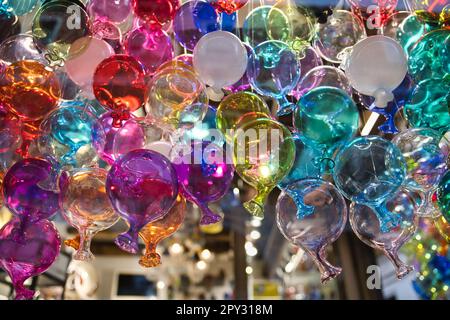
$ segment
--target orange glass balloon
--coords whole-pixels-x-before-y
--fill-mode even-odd
[[[0,93],[2,101],[6,103],[7,107],[15,114],[25,121],[37,121],[42,119],[50,112],[56,108],[61,94],[61,91],[58,79],[54,72],[37,61],[27,60],[22,60],[14,63],[7,67],[0,86]]]
[[[179,229],[184,220],[186,208],[186,201],[182,196],[178,196],[176,201],[171,210],[162,218],[154,222],[147,224],[139,233],[139,235],[146,245],[146,252],[140,259],[139,264],[146,268],[155,267],[161,264],[161,256],[156,251],[157,244],[162,240],[170,236]]]

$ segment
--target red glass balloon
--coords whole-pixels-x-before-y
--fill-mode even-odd
[[[180,4],[179,0],[132,0],[133,11],[137,17],[143,20],[152,25],[161,26],[173,20],[176,12],[179,8]]]
[[[127,55],[113,55],[100,63],[95,72],[93,86],[95,96],[99,103],[113,111],[112,116],[114,120],[113,127],[121,127],[122,121],[130,118],[130,113],[135,111],[144,105],[146,100],[147,92],[145,81],[145,77],[143,68],[135,58]]]
[[[231,14],[235,12],[244,6],[248,1],[249,0],[211,0],[207,1],[218,11],[220,12],[224,12],[228,14]]]

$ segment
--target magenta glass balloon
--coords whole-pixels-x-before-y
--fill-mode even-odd
[[[130,14],[131,10],[131,0],[89,0],[88,7],[87,5],[88,12],[91,18],[105,20],[111,22],[115,24],[119,24],[125,21]]]
[[[221,216],[215,213],[208,207],[208,203],[219,200],[226,194],[230,187],[234,174],[234,169],[231,164],[227,164],[225,152],[223,148],[213,143],[196,141],[190,145],[178,146],[174,146],[171,158],[177,173],[181,191],[187,200],[191,201],[199,207],[202,213],[200,225],[207,225],[216,223],[222,220]]]
[[[28,158],[15,163],[7,172],[3,181],[3,190],[5,203],[9,210],[26,225],[43,219],[47,219],[54,215],[59,209],[59,194],[56,189],[57,181],[57,175],[51,163],[45,160],[34,158]]]
[[[326,258],[326,250],[327,246],[336,241],[343,231],[346,224],[348,215],[345,200],[336,188],[329,182],[319,179],[305,179],[293,183],[284,189],[278,198],[276,207],[277,215],[277,225],[282,234],[291,242],[295,245],[300,247],[308,253],[316,264],[321,274],[321,282],[323,283],[338,276],[343,269],[331,265]]]
[[[122,250],[132,253],[138,253],[138,233],[145,225],[161,218],[170,210],[174,203],[178,194],[178,184],[176,172],[169,160],[158,152],[148,150],[139,149],[130,152],[118,159],[112,166],[108,174],[106,185],[107,192],[110,200],[114,208],[122,218],[128,222],[129,226],[129,230],[116,238],[115,242]]]
[[[411,192],[405,189],[400,189],[391,198],[387,200],[386,205],[391,212],[399,217],[401,223],[387,232],[383,232],[380,227],[380,223],[374,211],[369,207],[359,204],[353,203],[350,207],[350,223],[353,230],[359,239],[371,247],[382,251],[387,258],[391,261],[395,268],[397,277],[401,279],[414,269],[402,262],[398,256],[399,249],[414,236],[416,230],[418,225],[418,217],[415,213],[416,207],[416,202]]]
[[[14,152],[20,146],[22,141],[21,136],[21,132],[22,124],[20,119],[12,113],[8,112],[0,101],[0,155],[7,152]],[[1,168],[1,162],[0,165]]]
[[[153,74],[161,64],[174,58],[174,49],[172,45],[171,39],[166,32],[161,29],[156,28],[152,28],[145,26],[141,26],[130,32],[125,40],[124,46],[126,53],[137,59],[144,67],[147,74]]]
[[[32,299],[35,292],[24,287],[24,282],[29,278],[38,275],[46,271],[53,263],[59,254],[61,243],[60,236],[52,222],[46,220],[42,220],[32,224],[22,224],[19,219],[15,218],[3,227],[0,231],[0,265],[9,275],[13,283],[15,290],[15,300],[22,300]]]

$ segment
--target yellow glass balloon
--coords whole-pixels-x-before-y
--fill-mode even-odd
[[[253,215],[260,218],[264,217],[264,206],[267,196],[273,189],[289,172],[293,165],[295,154],[295,144],[292,136],[288,129],[283,125],[275,120],[263,118],[249,122],[237,129],[233,141],[233,161],[236,171],[244,181],[256,189],[257,195],[252,199],[244,203],[244,207]]]
[[[295,51],[300,51],[309,44],[315,35],[315,19],[312,13],[306,8],[296,4],[296,0],[278,0],[272,7],[267,16],[267,30],[271,39],[278,40],[280,32],[286,35],[284,41]],[[284,14],[287,19],[288,23],[281,32],[279,21],[280,12],[284,13]]]
[[[239,127],[252,120],[263,117],[266,118],[270,118],[270,110],[264,100],[257,95],[250,92],[238,92],[240,93],[231,94],[224,98],[217,108],[216,117],[216,121],[217,127],[226,138],[227,142],[231,143],[234,135],[234,131]]]
[[[439,234],[444,238],[447,243],[450,243],[450,224],[445,218],[442,214],[441,216],[437,217],[434,222],[437,230],[438,230]]]
[[[186,208],[186,201],[182,196],[178,196],[175,203],[169,212],[162,218],[146,225],[139,233],[140,238],[145,242],[146,248],[145,254],[140,259],[139,264],[146,268],[155,267],[161,264],[161,256],[156,252],[157,244],[162,240],[170,236],[178,230],[182,224],[184,220]]]

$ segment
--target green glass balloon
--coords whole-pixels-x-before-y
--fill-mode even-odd
[[[441,210],[443,215],[447,221],[450,221],[450,171],[448,171],[443,177],[440,182],[438,187],[437,194],[438,204]]]
[[[359,113],[356,105],[348,94],[344,91],[340,89],[332,87],[319,87],[310,91],[299,100],[294,113],[294,127],[304,138],[305,143],[309,143],[314,147],[321,150],[325,155],[330,156],[339,145],[352,138],[357,132],[359,125]]]
[[[249,122],[237,129],[233,143],[233,162],[236,171],[243,180],[256,189],[257,195],[252,199],[244,203],[244,207],[253,215],[259,218],[263,218],[264,214],[264,205],[269,194],[275,187],[290,171],[294,162],[296,150],[294,141],[292,136],[288,129],[283,125],[275,120],[263,118]]]
[[[411,126],[417,128],[431,128],[443,132],[447,131],[450,127],[450,115],[449,111],[450,99],[450,83],[439,79],[429,79],[419,83],[413,91],[409,102],[404,107],[403,112],[405,117]]]
[[[450,73],[450,29],[438,29],[430,32],[423,36],[410,51],[408,62],[409,64],[409,73],[417,83],[423,80],[435,78],[436,79],[442,79]]]
[[[417,41],[424,35],[434,29],[432,25],[424,23],[418,19],[416,15],[411,15],[404,19],[396,31],[396,38],[399,43],[403,48],[406,54],[410,54],[409,53]]]
[[[264,100],[254,93],[248,92],[238,92],[240,93],[231,94],[224,98],[217,109],[216,116],[216,121],[217,127],[226,138],[227,142],[231,143],[234,135],[234,131],[239,127],[250,121],[263,117],[266,118],[270,118],[270,110]]]

